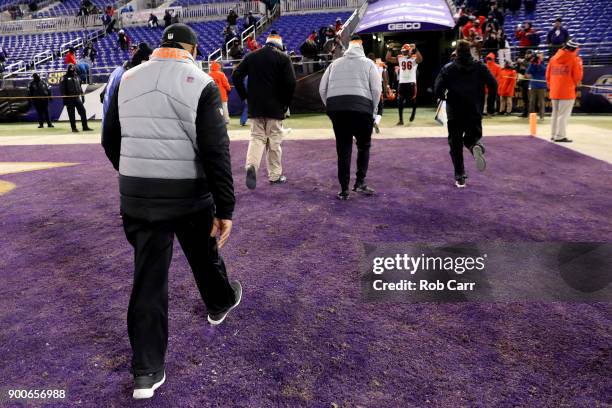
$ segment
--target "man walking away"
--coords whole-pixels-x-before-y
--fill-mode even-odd
[[[251,138],[248,149],[246,161],[246,184],[249,189],[256,189],[256,176],[263,154],[267,152],[267,159],[268,181],[273,184],[285,184],[287,180],[282,171],[282,122],[289,107],[296,85],[295,74],[289,57],[281,51],[283,47],[282,38],[277,34],[269,34],[264,47],[247,55],[234,71],[232,76],[234,85],[241,99],[247,99],[248,113],[251,120]],[[244,86],[244,80],[248,75],[248,87]]]
[[[45,121],[50,129],[54,127],[50,119],[48,108],[49,99],[48,98],[51,94],[47,83],[41,79],[38,73],[34,73],[31,78],[33,78],[28,87],[29,96],[33,97],[32,103],[37,113],[39,122],[38,128],[43,128],[44,123]]]
[[[83,104],[84,98],[81,83],[76,73],[75,65],[69,63],[67,70],[60,83],[60,93],[64,96],[63,100],[68,114],[72,132],[79,132],[76,125],[75,110],[77,111],[81,119],[82,127],[83,131],[92,131],[93,129],[89,128],[87,120],[87,114]]]
[[[529,89],[530,113],[534,113],[539,111],[540,120],[543,121],[545,113],[546,89],[546,75],[547,65],[544,61],[544,55],[542,51],[537,51],[536,56],[531,62],[527,70],[526,76],[530,79]]]
[[[132,369],[134,376],[134,399],[151,398],[155,390],[165,382],[165,358],[168,336],[168,271],[172,257],[172,245],[176,234],[192,270],[200,293],[208,310],[208,322],[214,325],[220,324],[231,310],[241,302],[242,290],[238,282],[229,283],[224,262],[217,250],[227,242],[232,226],[232,215],[235,201],[229,150],[229,140],[221,111],[221,100],[215,82],[195,64],[197,41],[195,32],[186,24],[173,24],[164,31],[161,47],[154,51],[149,61],[129,70],[123,75],[118,90],[114,92],[104,123],[102,144],[113,167],[119,171],[119,183],[124,230],[135,252],[134,280],[128,311],[128,331],[132,352]],[[217,244],[216,233],[221,236]]]
[[[450,154],[454,167],[456,187],[462,188],[466,186],[467,175],[464,168],[463,145],[471,151],[476,161],[478,171],[484,171],[486,164],[484,157],[484,147],[481,142],[482,134],[482,117],[485,85],[491,95],[496,95],[498,87],[495,79],[487,67],[483,64],[473,59],[470,53],[470,43],[464,40],[458,40],[456,48],[456,60],[446,65],[441,71],[435,82],[435,93],[438,98],[446,100],[448,123]]]
[[[549,61],[546,73],[546,79],[548,87],[550,90],[550,98],[552,102],[551,140],[558,142],[573,142],[566,135],[566,127],[574,105],[576,97],[576,90],[583,78],[583,66],[581,58],[578,55],[578,50],[579,44],[571,40]]]
[[[382,91],[382,79],[376,64],[365,56],[361,38],[357,36],[353,36],[347,50],[342,57],[334,61],[326,70],[320,83],[320,95],[332,122],[336,140],[336,147],[338,158],[338,177],[341,189],[337,196],[341,200],[347,200],[349,196],[350,173],[353,137],[355,137],[357,146],[357,168],[356,181],[352,190],[367,195],[372,195],[375,191],[366,185],[365,181],[368,168],[371,137],[374,121]]]

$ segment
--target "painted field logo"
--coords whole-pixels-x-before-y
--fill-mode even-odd
[[[388,30],[390,31],[411,30],[417,30],[421,29],[421,23],[417,22],[410,22],[406,23],[393,23],[388,25]]]

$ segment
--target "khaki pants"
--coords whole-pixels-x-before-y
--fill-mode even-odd
[[[277,181],[282,174],[282,153],[281,144],[283,135],[282,128],[282,120],[267,118],[251,118],[251,139],[249,143],[247,154],[246,163],[247,168],[252,165],[258,171],[264,151],[267,153],[267,168],[269,181]]]
[[[551,134],[552,140],[558,140],[566,138],[566,129],[568,120],[571,115],[575,100],[571,99],[553,99],[552,102]]]
[[[230,123],[230,119],[228,107],[228,102],[222,102],[223,114],[225,121],[226,125]]]
[[[512,113],[513,102],[513,98],[510,96],[500,96],[500,113],[505,113],[503,112]]]
[[[535,113],[539,111],[539,115],[541,119],[544,119],[545,111],[546,89],[530,89],[529,92],[530,109],[530,113]],[[538,108],[536,111],[536,104]]]

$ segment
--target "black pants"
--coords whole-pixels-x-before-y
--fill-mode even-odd
[[[212,228],[213,213],[211,209],[179,219],[152,223],[123,215],[124,232],[135,252],[135,265],[133,286],[127,315],[128,333],[133,353],[132,362],[132,369],[135,376],[157,372],[164,368],[164,363],[168,337],[168,271],[172,256],[174,236],[176,234],[194,275],[197,286],[209,313],[217,313],[226,309],[235,302],[235,295],[228,281],[224,262],[218,253],[216,238],[208,236]]]
[[[530,107],[529,98],[529,80],[522,80],[521,82],[520,80],[521,94],[522,92],[523,109],[522,116],[527,117],[529,113],[529,105]]]
[[[71,126],[72,129],[77,129],[75,115],[75,108],[78,113],[80,117],[82,124],[83,129],[89,128],[88,127],[86,111],[82,102],[78,96],[74,98],[66,98],[65,103]]]
[[[48,107],[48,103],[45,99],[45,102],[37,101],[33,103],[38,116],[39,125],[42,127],[45,122],[50,126],[52,125],[49,114]]]
[[[373,128],[373,118],[371,114],[348,111],[337,111],[328,113],[332,122],[336,141],[336,147],[338,158],[338,178],[343,191],[348,190],[350,179],[350,172],[353,140],[353,136],[355,137],[357,146],[357,163],[356,184],[364,182],[367,174],[371,142],[371,136]]]
[[[471,151],[475,145],[480,145],[484,150],[484,146],[479,142],[482,138],[482,123],[480,119],[476,119],[470,120],[463,119],[459,120],[448,120],[448,141],[450,148],[450,154],[454,167],[455,178],[458,179],[466,176],[464,167],[463,150],[464,146]]]
[[[499,109],[499,98],[497,95],[493,95],[488,93],[486,95],[487,109],[487,113],[490,115],[495,114]]]
[[[399,116],[399,120],[403,122],[403,112],[404,106],[412,106],[412,112],[410,121],[413,121],[415,116],[417,107],[416,102],[416,83],[400,83],[398,87],[398,93],[397,97],[398,101]]]
[[[382,98],[381,99],[378,104],[377,109],[377,115],[378,115],[382,116],[384,111],[384,102]]]

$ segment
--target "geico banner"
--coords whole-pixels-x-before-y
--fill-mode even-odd
[[[387,31],[405,31],[416,30],[420,30],[422,26],[421,23],[415,22],[411,22],[413,23],[393,23],[388,25],[387,27]]]
[[[455,24],[454,20],[451,15],[449,7],[445,0],[429,0],[425,2],[421,0],[380,0],[369,4],[356,30],[357,33],[369,33],[415,31],[447,30],[453,28]]]

